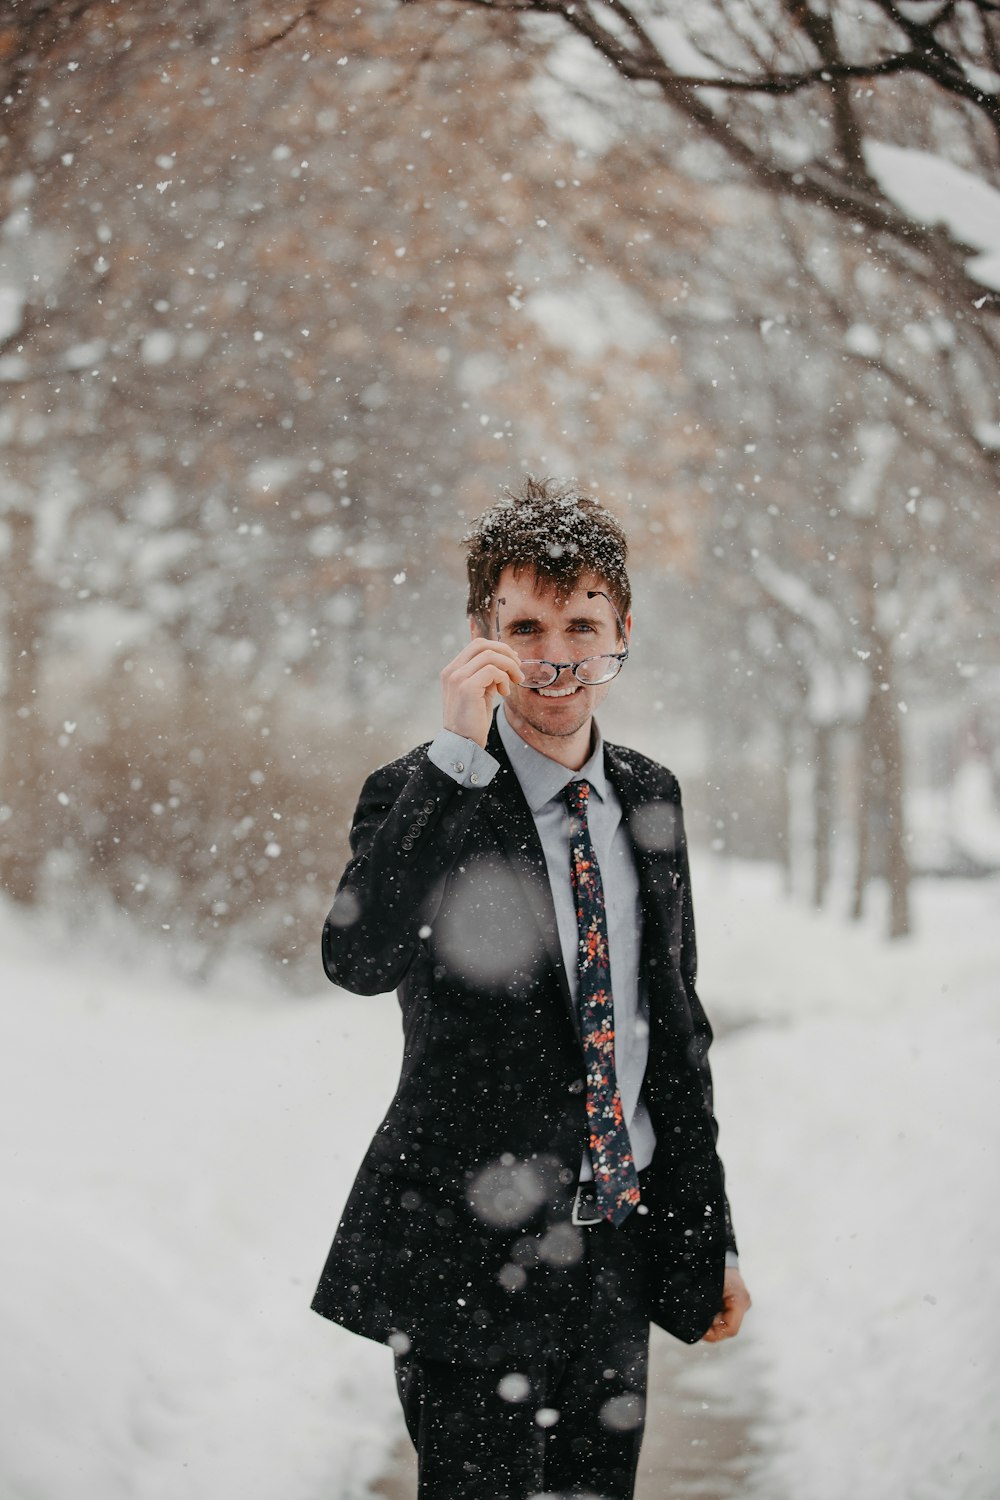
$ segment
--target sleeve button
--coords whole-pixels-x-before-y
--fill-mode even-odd
[[[461,774],[465,771],[465,766],[463,762],[459,761],[454,763],[454,767],[455,771]]]
[[[472,772],[469,779],[472,784],[478,784],[479,778],[477,773]]]
[[[430,815],[435,809],[436,804],[432,801],[428,800],[424,805],[423,810],[426,814]]]

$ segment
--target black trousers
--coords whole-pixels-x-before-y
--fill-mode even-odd
[[[396,1379],[407,1427],[418,1455],[418,1500],[528,1500],[532,1496],[587,1497],[592,1500],[632,1500],[644,1424],[649,1335],[644,1216],[635,1212],[617,1229],[606,1222],[583,1229],[584,1252],[581,1294],[589,1300],[589,1314],[579,1346],[557,1356],[537,1358],[528,1368],[507,1370],[473,1368],[406,1355],[396,1358]]]

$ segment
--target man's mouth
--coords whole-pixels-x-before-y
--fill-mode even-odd
[[[580,684],[576,682],[566,687],[560,688],[537,688],[534,690],[542,696],[549,697],[564,697],[572,695],[579,690]]]

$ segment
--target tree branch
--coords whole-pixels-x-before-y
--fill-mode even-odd
[[[266,50],[281,43],[296,31],[301,25],[316,19],[321,5],[321,0],[311,0],[300,12],[289,18],[284,26],[278,31],[263,38],[248,49],[250,53]]]
[[[946,91],[975,105],[990,121],[995,131],[1000,135],[1000,99],[980,89],[969,80],[961,64],[938,39],[936,31],[951,20],[956,10],[955,0],[945,0],[933,18],[919,22],[905,15],[894,0],[873,0],[874,5],[908,38],[913,71],[922,73]]]

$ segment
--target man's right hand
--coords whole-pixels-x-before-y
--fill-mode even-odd
[[[512,683],[520,683],[524,677],[516,652],[508,644],[475,636],[441,672],[444,728],[473,741],[485,748],[497,694],[508,698]]]

